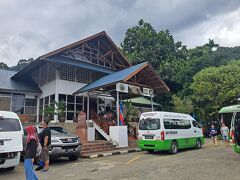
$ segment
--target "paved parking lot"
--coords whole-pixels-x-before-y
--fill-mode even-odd
[[[46,173],[37,173],[40,179],[48,179],[69,180],[108,179],[164,179],[214,179],[239,179],[240,165],[240,157],[229,148],[225,148],[222,142],[219,147],[213,147],[207,140],[207,144],[200,150],[190,149],[181,151],[175,155],[170,155],[164,152],[159,152],[152,154],[145,152],[140,152],[93,159],[80,159],[75,162],[70,162],[66,159],[60,159],[52,163],[50,171]],[[0,179],[8,179],[6,180],[14,179],[19,180],[24,179],[24,170],[22,164],[13,171],[7,170],[0,170]]]

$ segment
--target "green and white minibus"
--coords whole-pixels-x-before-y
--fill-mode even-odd
[[[149,152],[166,150],[173,154],[177,153],[178,149],[181,149],[193,147],[200,149],[204,143],[203,133],[201,127],[195,119],[189,115],[180,113],[166,112],[157,111],[153,112],[142,113],[139,121],[138,134],[139,139],[137,144],[140,149],[145,150]]]
[[[231,123],[231,135],[233,146],[233,148],[236,153],[240,153],[240,105],[234,105],[230,106],[227,106],[222,108],[219,112],[221,114],[230,113],[232,114]]]

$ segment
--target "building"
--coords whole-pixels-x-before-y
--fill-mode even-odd
[[[53,106],[55,109],[54,122],[58,121],[57,107],[54,102],[62,102],[65,106],[65,110],[64,114],[66,122],[72,122],[81,110],[88,113],[88,119],[93,117],[94,113],[101,114],[101,108],[110,105],[113,109],[115,106],[113,101],[118,98],[113,92],[116,88],[116,83],[128,83],[136,90],[135,86],[141,86],[150,88],[155,91],[167,91],[169,90],[165,83],[157,76],[153,68],[148,63],[143,63],[139,65],[133,66],[129,63],[108,35],[104,31],[97,34],[69,45],[43,55],[38,58],[22,70],[17,72],[6,70],[0,70],[0,110],[7,110],[16,112],[23,118],[33,121],[41,121],[43,117],[46,107]],[[138,94],[133,92],[134,96]]]

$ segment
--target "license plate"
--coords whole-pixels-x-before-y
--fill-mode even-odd
[[[145,139],[153,139],[153,136],[145,136]]]
[[[0,141],[0,145],[4,145],[4,141]]]

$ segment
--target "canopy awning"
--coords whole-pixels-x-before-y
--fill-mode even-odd
[[[240,105],[234,105],[230,106],[227,106],[222,108],[219,112],[220,113],[227,113],[240,112]]]
[[[123,100],[123,102],[129,102],[137,104],[147,105],[151,105],[152,103],[150,102],[152,101],[144,97],[136,97],[138,98],[126,99],[128,100]],[[159,106],[161,105],[155,102],[153,102],[153,105],[158,106]]]
[[[116,88],[116,83],[121,82],[131,84],[136,84],[152,88],[156,92],[160,91],[163,92],[168,92],[169,90],[168,86],[165,83],[156,73],[152,66],[150,65],[146,62],[139,64],[132,66],[123,70],[121,70],[105,76],[85,86],[74,93],[75,94],[76,94],[88,91],[104,89],[104,88],[110,90],[108,89],[115,90]]]

